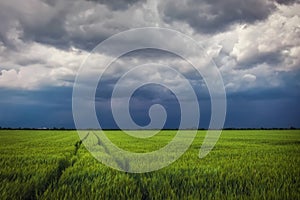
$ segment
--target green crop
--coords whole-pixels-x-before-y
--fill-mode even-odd
[[[0,130],[0,199],[300,199],[300,130],[232,130],[224,131],[214,149],[203,160],[198,157],[200,148],[205,136],[206,131],[199,131],[194,141],[187,152],[176,161],[167,167],[157,171],[140,174],[133,174],[114,170],[97,161],[84,147],[84,142],[79,139],[76,131],[68,131],[6,130]],[[154,137],[145,139],[134,138],[119,131],[106,131],[106,134],[111,141],[122,149],[135,152],[147,152],[159,149],[171,141],[176,131],[162,131]],[[92,135],[94,131],[86,131]]]

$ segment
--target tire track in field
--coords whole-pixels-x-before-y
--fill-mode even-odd
[[[82,140],[77,141],[74,145],[74,153],[69,155],[71,156],[67,156],[63,158],[58,161],[58,165],[56,169],[53,172],[44,182],[44,184],[40,184],[38,188],[32,188],[28,194],[23,198],[26,199],[30,199],[35,200],[44,196],[42,195],[48,190],[53,190],[57,185],[61,177],[66,170],[74,165],[76,161],[72,162],[72,158],[76,157],[79,149],[80,148],[83,141],[86,140],[90,133],[89,131]]]
[[[110,155],[110,152],[106,145],[102,142],[100,138],[97,134],[93,132],[93,133],[97,139],[97,144],[103,147],[105,152],[105,153]]]
[[[100,138],[97,134],[93,132],[94,136],[95,135],[97,139],[97,144],[103,147],[106,154],[112,157],[113,157],[114,161],[115,161],[119,168],[120,169],[125,170],[123,171],[128,171],[130,167],[129,161],[127,159],[123,159],[123,160],[117,155],[113,153],[111,153],[107,146],[102,142]]]
[[[88,132],[86,136],[81,140],[77,141],[74,146],[75,146],[74,152],[74,156],[76,156],[79,149],[83,141],[86,140],[90,133]]]

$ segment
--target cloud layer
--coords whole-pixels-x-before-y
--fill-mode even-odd
[[[224,1],[220,0],[208,1],[185,0],[181,1],[135,0],[124,1],[92,0],[87,1],[81,0],[30,0],[25,4],[21,6],[18,0],[1,0],[0,5],[0,89],[2,94],[15,96],[13,91],[21,91],[32,92],[45,91],[49,88],[68,88],[72,87],[76,74],[81,64],[95,46],[114,34],[134,28],[149,27],[162,27],[177,30],[193,38],[216,64],[222,75],[228,98],[248,98],[252,100],[263,99],[285,99],[294,100],[300,98],[300,82],[298,78],[300,74],[300,1],[260,0],[243,1],[235,0]],[[138,52],[132,53],[115,62],[107,74],[103,82],[104,92],[109,97],[115,82],[127,69],[124,65],[128,67],[151,62],[162,63],[171,65],[189,79],[198,90],[196,94],[206,100],[205,84],[199,75],[183,60],[170,54],[157,51],[145,50]],[[175,47],[196,56],[192,49],[177,47],[175,39],[154,37],[150,35],[135,38],[139,41],[149,40],[168,46]],[[97,70],[104,70],[98,64],[114,55],[109,49],[104,56],[90,63]],[[120,46],[131,46],[130,41],[116,44],[116,49]],[[157,90],[160,97],[165,98],[164,90]],[[141,78],[152,76],[146,73],[136,75]],[[23,100],[30,102],[33,97],[29,95]],[[7,105],[2,99],[0,106]],[[170,82],[177,83],[176,77]],[[154,89],[149,87],[149,94]],[[147,94],[147,89],[140,94]],[[206,63],[198,63],[204,67]],[[149,105],[149,101],[144,104]]]

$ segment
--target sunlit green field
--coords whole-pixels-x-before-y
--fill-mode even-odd
[[[139,174],[134,174],[117,171],[102,164],[89,153],[81,143],[76,131],[48,131],[0,130],[0,199],[300,199],[300,130],[281,130],[223,131],[221,137],[213,150],[204,159],[198,159],[199,151],[206,132],[200,131],[188,151],[175,162],[167,167],[154,172]],[[119,131],[106,131],[107,136],[121,148],[136,152],[146,152],[155,150],[162,147],[168,143],[174,135],[175,131],[163,131],[150,139],[141,139],[133,138]]]

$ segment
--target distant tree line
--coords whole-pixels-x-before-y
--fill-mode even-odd
[[[77,130],[73,128],[69,128],[61,127],[60,128],[54,127],[50,128],[46,127],[38,128],[18,127],[19,128],[11,127],[1,127],[0,125],[0,130]],[[266,128],[262,127],[258,128],[238,128],[230,127],[224,128],[221,130],[299,130],[300,128],[297,128],[293,126],[292,126],[288,128]],[[179,130],[175,128],[174,129],[168,128],[166,129],[162,129],[165,130]],[[102,129],[105,130],[121,130],[116,128],[114,129]],[[195,130],[195,128],[186,128],[188,129],[183,129],[186,130]],[[198,128],[198,130],[206,130],[208,129],[202,128]],[[95,129],[89,128],[91,129],[86,129],[89,130],[97,130]],[[139,129],[142,130],[144,129]],[[138,128],[137,130],[139,130]]]
[[[40,128],[36,128],[20,127],[17,128],[13,127],[1,127],[0,125],[0,130],[74,130],[76,129],[61,127],[60,128],[54,127],[50,128],[46,127]]]
[[[265,127],[257,128],[230,128],[232,127],[227,128],[223,128],[223,130],[297,130],[300,128],[296,128],[292,126],[288,128],[263,128]]]

